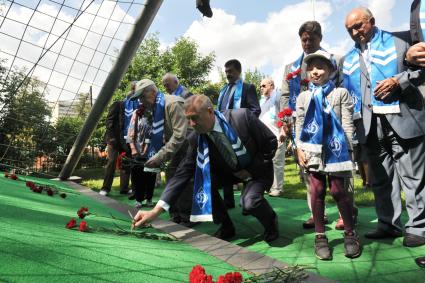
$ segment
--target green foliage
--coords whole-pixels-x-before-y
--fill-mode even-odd
[[[187,38],[183,37],[177,40],[173,46],[161,51],[158,34],[150,34],[144,40],[140,46],[127,71],[120,83],[119,89],[114,93],[114,100],[120,100],[124,98],[130,89],[131,82],[146,78],[153,80],[160,89],[163,89],[162,84],[162,77],[168,72],[176,74],[182,84],[191,90],[202,88],[207,84],[207,77],[213,65],[215,58],[213,53],[203,56],[199,53],[197,44],[193,41]]]
[[[260,86],[261,80],[263,80],[266,76],[255,68],[254,71],[252,71],[248,69],[244,74],[244,80],[246,83],[250,83],[254,85],[256,87],[257,95],[259,98],[261,95]]]
[[[25,79],[25,70],[20,70],[13,68],[8,73],[2,65],[0,68],[0,103],[1,107],[0,116],[0,154],[3,158],[2,162],[11,163],[15,163],[19,167],[25,167],[34,162],[35,158],[40,155],[47,143],[45,139],[50,128],[48,121],[50,114],[50,109],[43,96],[44,84],[36,79]]]

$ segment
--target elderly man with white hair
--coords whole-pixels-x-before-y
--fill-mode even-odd
[[[191,96],[193,94],[192,93],[188,91],[185,87],[180,84],[179,80],[175,74],[170,73],[166,73],[163,77],[162,79],[162,83],[168,94],[173,95],[179,96],[185,99]]]

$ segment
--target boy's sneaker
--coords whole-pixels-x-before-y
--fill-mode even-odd
[[[108,196],[109,192],[103,189],[99,191],[99,194],[103,196]]]
[[[361,247],[358,236],[353,232],[349,232],[351,233],[344,233],[344,244],[345,256],[349,258],[355,258],[361,255]]]
[[[315,246],[315,251],[316,257],[320,259],[321,260],[331,260],[332,258],[331,250],[330,250],[327,237],[324,235],[316,235],[315,239],[315,243],[314,248]]]

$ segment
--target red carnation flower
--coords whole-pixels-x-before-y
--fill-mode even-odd
[[[217,280],[216,283],[231,283],[231,282],[227,280],[225,276],[221,275],[220,275]]]
[[[66,225],[65,227],[68,229],[71,229],[75,227],[76,225],[76,221],[73,217]]]
[[[66,193],[61,193],[60,196],[62,198],[66,198],[67,194],[66,196]]]
[[[284,108],[282,112],[283,114],[283,116],[292,116],[293,112],[291,108],[287,107],[285,108]]]
[[[301,81],[301,85],[308,85],[310,81],[310,80],[306,78],[302,80]]]
[[[283,122],[281,121],[277,121],[277,124],[276,124],[278,128],[281,128],[283,126]]]
[[[54,192],[52,189],[48,188],[47,191],[46,190],[48,196],[53,196]]]
[[[84,218],[91,213],[88,212],[88,208],[86,207],[81,207],[77,212],[77,214],[80,219],[84,219]]]
[[[197,265],[193,267],[192,270],[189,275],[189,282],[192,283],[212,283],[212,276],[210,275],[206,275],[204,268],[200,265]]]
[[[13,174],[9,177],[13,180],[17,180],[18,178],[16,174]]]
[[[87,222],[86,221],[82,221],[79,226],[79,231],[83,232],[87,232],[88,230]]]
[[[233,283],[241,283],[243,281],[243,277],[241,273],[237,272],[234,272],[233,275]]]
[[[278,114],[278,118],[281,119],[285,116],[284,115],[283,111],[280,111]]]
[[[301,69],[298,69],[295,71],[287,74],[286,79],[286,80],[290,80],[297,76],[297,75],[301,73]]]

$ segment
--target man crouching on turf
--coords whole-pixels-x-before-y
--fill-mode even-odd
[[[254,115],[247,109],[227,110],[222,113],[214,110],[211,100],[206,95],[194,95],[186,100],[184,106],[185,115],[191,125],[195,130],[188,138],[190,144],[186,156],[179,165],[174,177],[170,179],[156,206],[151,211],[139,211],[133,220],[133,226],[138,227],[152,221],[169,208],[176,200],[188,181],[194,177],[194,190],[192,202],[192,212],[190,220],[194,222],[205,221],[213,221],[217,224],[221,224],[220,228],[215,232],[214,236],[221,239],[229,239],[235,236],[235,229],[226,209],[218,190],[221,186],[245,182],[246,186],[241,195],[241,204],[244,215],[253,215],[264,227],[264,241],[271,242],[279,236],[277,215],[263,196],[264,192],[269,190],[273,182],[273,159],[277,146],[276,136]]]

